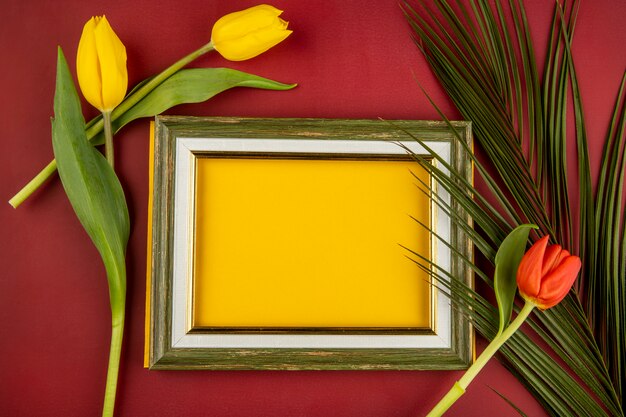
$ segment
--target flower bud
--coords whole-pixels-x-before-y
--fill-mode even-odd
[[[566,250],[562,249],[560,245],[548,245],[549,236],[545,236],[534,244],[523,257],[518,268],[517,277],[517,283],[521,296],[527,301],[532,303],[543,310],[553,307],[561,301],[570,290],[581,268],[581,261],[579,257],[572,255]]]
[[[278,17],[283,12],[269,5],[260,5],[226,15],[216,22],[212,30],[211,42],[216,50],[225,58],[232,61],[240,61],[252,58],[268,50],[288,37],[293,32],[287,29],[288,23]]]
[[[86,100],[101,111],[110,111],[122,101],[126,93],[128,84],[128,77],[126,65],[126,49],[111,27],[105,16],[101,17],[93,17],[85,24],[79,43],[77,55],[77,72],[79,85]]]

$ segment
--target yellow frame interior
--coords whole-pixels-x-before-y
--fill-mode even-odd
[[[419,181],[430,184],[429,172],[410,159],[390,159],[335,157],[281,158],[269,157],[197,157],[195,177],[195,226],[192,325],[192,329],[248,329],[276,328],[321,329],[379,328],[430,329],[432,321],[432,291],[428,274],[407,258],[408,252],[403,246],[430,258],[431,234],[417,220],[428,226],[431,222],[431,204],[427,195],[418,188]]]

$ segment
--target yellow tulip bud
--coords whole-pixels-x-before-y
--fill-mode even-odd
[[[259,5],[244,10],[226,15],[219,19],[215,24],[212,31],[211,41],[215,49],[225,58],[232,61],[240,61],[252,58],[268,50],[288,37],[293,32],[287,29],[288,22],[279,18],[282,11],[268,5]]]
[[[111,27],[105,16],[100,17],[92,17],[84,26],[77,53],[77,72],[80,88],[86,100],[101,111],[108,112],[117,106],[123,99],[127,91],[128,79],[126,64],[126,49]]]

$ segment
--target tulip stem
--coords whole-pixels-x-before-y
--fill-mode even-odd
[[[535,305],[527,301],[516,317],[503,332],[497,334],[494,338],[463,376],[450,390],[429,413],[426,417],[439,417],[454,404],[455,401],[464,393],[468,386],[486,364],[506,341],[516,332],[533,310]]]
[[[114,411],[117,387],[123,335],[124,325],[124,308],[122,303],[122,308],[118,314],[113,316],[110,350],[104,401],[102,415],[104,417],[112,417]]]
[[[111,111],[102,111],[103,119],[104,129],[105,143],[104,142],[105,149],[105,155],[107,160],[112,168],[114,168],[114,153],[113,136],[111,122]]]
[[[136,104],[159,85],[175,73],[194,60],[206,53],[214,49],[212,42],[209,42],[197,50],[179,60],[154,77],[135,92],[127,97],[116,108],[113,112],[112,120],[116,120],[120,116]]]
[[[140,88],[124,99],[111,113],[111,121],[114,121],[136,104],[168,78],[188,64],[202,55],[215,49],[211,41],[197,50],[184,57],[154,77]],[[56,161],[52,160],[48,165],[14,196],[9,202],[15,209],[22,203],[52,175],[56,170]],[[103,125],[101,119],[86,129],[87,137],[90,140],[103,130]]]
[[[25,200],[54,173],[57,169],[57,165],[56,160],[52,160],[46,167],[25,186],[15,196],[9,200],[9,204],[14,208],[16,208]]]

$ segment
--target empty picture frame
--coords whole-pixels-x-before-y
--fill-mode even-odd
[[[151,162],[148,271],[147,364],[151,369],[303,369],[461,369],[472,361],[473,341],[470,325],[433,281],[429,269],[416,265],[414,253],[422,255],[445,274],[472,285],[471,272],[458,256],[472,258],[470,241],[438,204],[449,205],[462,219],[466,217],[416,158],[428,161],[444,171],[447,164],[472,181],[472,167],[466,149],[471,149],[471,130],[468,122],[295,119],[208,118],[157,116]],[[436,192],[438,205],[430,195]]]

